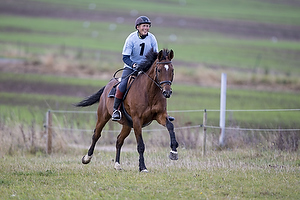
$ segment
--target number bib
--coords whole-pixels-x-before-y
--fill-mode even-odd
[[[147,37],[143,39],[139,38],[138,33],[136,30],[135,32],[131,33],[127,38],[124,45],[122,54],[125,55],[130,55],[130,59],[135,63],[139,63],[138,64],[144,59],[146,54],[147,54],[153,47],[154,51],[158,52],[158,48],[157,41],[154,35],[149,32]],[[131,68],[132,67],[125,64],[125,67],[127,67]]]

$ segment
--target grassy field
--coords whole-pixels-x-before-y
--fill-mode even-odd
[[[126,37],[132,30],[134,16],[128,14],[133,10],[138,10],[146,5],[148,10],[143,14],[149,15],[153,20],[153,31],[157,37],[160,48],[172,48],[175,52],[178,70],[185,75],[191,75],[191,70],[196,78],[204,68],[220,68],[224,70],[232,69],[241,70],[249,70],[256,73],[273,74],[290,77],[299,75],[299,41],[299,7],[293,5],[290,1],[281,4],[277,4],[265,1],[236,1],[232,0],[213,2],[203,0],[201,1],[164,1],[157,6],[156,2],[143,2],[131,1],[124,3],[120,1],[111,1],[106,3],[95,1],[92,7],[84,1],[72,1],[65,3],[58,1],[36,1],[36,7],[53,13],[53,9],[58,9],[58,15],[43,15],[32,8],[31,13],[24,16],[20,13],[14,16],[1,14],[0,27],[3,31],[0,37],[2,43],[0,55],[6,57],[16,56],[28,59],[25,55],[29,53],[62,54],[73,54],[85,59],[85,63],[95,60],[101,63],[98,68],[105,69],[110,62],[110,68],[114,70],[122,65],[119,55]],[[63,12],[67,9],[73,10],[60,17],[59,11]],[[93,17],[96,13],[104,17],[98,20]],[[76,16],[76,11],[81,14]],[[13,9],[3,3],[9,9]],[[25,1],[24,5],[30,3]],[[262,30],[257,32],[252,30]]]
[[[0,166],[0,191],[3,199],[234,199],[300,199],[299,168],[300,163],[299,154],[276,151],[267,151],[262,148],[258,148],[246,150],[226,151],[215,151],[203,158],[200,152],[193,150],[179,149],[179,160],[174,162],[167,159],[168,149],[160,148],[146,151],[146,163],[150,173],[138,173],[138,157],[136,152],[123,152],[122,157],[123,171],[117,171],[113,169],[114,153],[103,151],[95,155],[92,162],[88,165],[81,165],[79,156],[72,155],[30,156],[2,156]]]
[[[43,117],[47,110],[69,110],[96,111],[97,105],[90,108],[79,109],[74,107],[73,104],[78,102],[84,97],[93,94],[108,82],[108,80],[84,79],[60,77],[47,75],[21,74],[2,73],[0,76],[0,83],[4,84],[11,80],[13,84],[17,85],[21,84],[33,87],[32,91],[25,93],[17,91],[1,92],[1,106],[2,114],[11,111],[17,112],[16,119],[25,120],[29,122],[33,119],[29,113],[34,113],[35,119],[38,123],[42,123]],[[175,82],[173,88],[174,93],[171,99],[168,100],[168,110],[174,112],[175,117],[179,118],[178,122],[183,125],[188,122],[194,125],[201,123],[204,109],[211,110],[218,110],[220,105],[220,88],[202,87],[194,85],[184,85]],[[236,89],[227,88],[227,110],[251,110],[274,109],[292,109],[300,107],[298,100],[299,96],[297,93],[285,92],[274,92]],[[270,127],[275,124],[288,128],[297,127],[297,119],[300,113],[293,111],[286,112],[274,112],[270,113],[266,112],[259,113],[253,112],[240,112],[228,113],[227,120],[239,125],[251,125],[251,127]],[[219,112],[208,112],[208,118],[211,125],[218,125]],[[176,113],[181,110],[199,110],[199,112],[193,113]],[[52,90],[47,88],[55,88],[55,93],[51,92]],[[62,87],[66,87],[66,92]],[[73,92],[73,88],[77,89]]]
[[[45,75],[24,74],[20,75],[7,73],[1,73],[1,82],[4,86],[14,75],[15,85],[23,85],[27,88],[26,92],[14,91],[0,93],[0,113],[2,144],[1,150],[5,155],[20,151],[45,152],[46,138],[44,126],[46,122],[45,116],[48,110],[87,111],[96,112],[97,104],[91,107],[82,109],[76,108],[72,105],[81,100],[83,96],[87,96],[95,92],[104,85],[106,81],[62,77]],[[219,89],[215,88],[178,84],[174,83],[173,88],[173,95],[168,101],[168,110],[176,119],[174,123],[178,140],[181,147],[194,149],[202,146],[202,130],[200,126],[203,122],[203,111],[207,109],[208,126],[219,126],[219,112],[214,110],[219,110]],[[59,113],[53,112],[53,125],[55,129],[53,142],[54,152],[68,152],[68,146],[76,146],[87,149],[90,143],[96,120],[95,113]],[[227,110],[291,109],[299,108],[299,94],[287,92],[274,92],[233,89],[228,88],[227,99]],[[258,129],[259,128],[276,129],[281,128],[298,129],[299,111],[243,112],[228,111],[226,117],[226,127]],[[227,130],[227,136],[228,148],[234,148],[243,146],[252,147],[261,143],[270,148],[274,147],[279,149],[297,151],[299,136],[298,131],[280,132],[282,131],[247,131]],[[155,122],[144,129],[144,138],[147,145],[163,147],[169,146],[169,137],[166,130]],[[105,127],[103,135],[99,143],[99,147],[108,146],[114,146],[120,125],[111,122]],[[219,129],[208,128],[208,151],[217,149]],[[126,145],[135,145],[135,140],[133,134],[126,140]],[[76,129],[83,130],[85,131],[76,131]],[[54,92],[51,88],[55,88]]]
[[[171,48],[174,50],[177,62],[181,61],[187,63],[187,67],[191,64],[209,67],[212,66],[216,67],[235,68],[239,70],[249,70],[262,71],[265,73],[273,73],[275,72],[293,76],[300,73],[298,66],[300,61],[297,56],[300,52],[299,43],[294,41],[281,41],[277,43],[273,43],[270,39],[263,39],[259,38],[255,39],[242,39],[217,33],[213,34],[204,30],[189,30],[189,33],[184,29],[166,28],[163,30],[156,28],[156,35],[159,35],[160,48]],[[82,27],[83,21],[72,21],[53,19],[29,18],[6,16],[1,18],[0,27],[12,27],[18,30],[28,30],[32,34],[27,34],[26,31],[9,32],[0,35],[0,41],[5,42],[2,46],[2,55],[6,56],[3,51],[7,52],[11,49],[15,49],[14,52],[25,52],[22,54],[13,56],[22,57],[29,53],[36,53],[42,51],[47,54],[69,53],[85,58],[85,60],[103,60],[101,54],[105,55],[105,62],[111,62],[114,70],[115,68],[122,65],[119,60],[114,56],[107,57],[105,52],[109,51],[117,55],[122,47],[125,38],[132,28],[126,24],[122,24],[118,25],[118,29],[112,32],[106,29],[110,24],[106,22],[93,22],[93,27],[87,30]],[[92,32],[90,29],[94,30],[98,30],[95,38],[91,36]],[[176,33],[176,41],[173,42],[168,39]],[[179,63],[176,67],[183,68],[186,66]],[[47,24],[46,28],[40,24]],[[82,49],[92,50],[92,52],[83,50]],[[170,33],[166,36],[164,32]],[[184,36],[189,34],[189,38]],[[67,30],[65,25],[68,24]]]
[[[89,3],[80,0],[64,2],[57,1],[36,0],[38,1],[24,1],[14,6],[5,2],[0,3],[4,11],[1,15],[0,26],[0,53],[1,59],[19,59],[20,65],[1,64],[0,82],[3,86],[1,93],[1,117],[4,121],[43,124],[45,112],[50,109],[59,110],[75,109],[71,104],[96,91],[107,82],[115,70],[122,66],[120,52],[125,38],[133,29],[132,25],[135,18],[141,13],[142,7],[147,6],[147,10],[142,13],[149,16],[153,22],[152,32],[157,36],[160,48],[167,47],[175,51],[174,65],[176,70],[175,75],[174,94],[168,105],[169,111],[188,110],[217,110],[219,106],[219,92],[220,74],[225,71],[228,75],[228,86],[227,109],[247,110],[264,109],[288,109],[299,108],[298,102],[300,83],[298,78],[300,61],[298,56],[300,52],[299,37],[299,5],[293,1],[280,1],[276,3],[267,1],[240,1],[232,0],[213,2],[204,0],[198,1],[169,1],[155,2],[119,1],[115,0],[108,2],[96,1]],[[270,112],[266,113],[244,112],[228,112],[227,117],[227,125],[256,128],[297,128],[298,112]],[[202,112],[184,114],[175,112],[177,127],[181,127],[187,124],[198,125],[202,124]],[[218,124],[219,113],[215,112],[208,112],[208,124],[214,126]],[[76,119],[72,116],[73,126],[77,127],[82,118]],[[65,123],[66,116],[58,117],[57,123]],[[93,122],[88,122],[84,128],[90,127]],[[96,110],[95,106],[86,110]],[[53,76],[39,74],[55,74]]]
[[[97,104],[89,108],[79,109],[74,107],[73,104],[80,101],[83,97],[77,97],[71,93],[71,95],[41,94],[34,93],[2,92],[0,95],[0,103],[1,117],[3,122],[12,125],[17,122],[28,124],[35,123],[41,127],[45,122],[45,113],[49,110],[66,110],[89,111],[96,111]],[[209,110],[218,110],[219,106],[219,89],[215,88],[207,88],[188,85],[185,86],[174,84],[173,89],[174,93],[171,99],[168,100],[168,109],[172,115],[176,118],[175,125],[179,128],[188,125],[193,126],[202,124],[204,108],[208,110],[208,125],[214,126],[218,126],[219,120],[219,112]],[[291,109],[299,107],[298,94],[274,92],[247,91],[232,89],[228,89],[227,100],[227,110],[249,110],[272,109]],[[235,126],[247,128],[298,128],[299,111],[277,111],[272,112],[227,112],[226,122],[227,126]],[[55,76],[46,76],[24,75],[20,76],[16,75],[15,80],[23,84],[33,84],[37,83],[40,85],[46,84],[45,89],[51,86],[55,88],[62,85],[76,88],[78,93],[81,89],[88,96],[96,91],[105,84],[105,81],[94,80],[94,81],[82,79],[76,80],[73,78],[59,78]],[[54,125],[67,128],[76,128],[90,130],[94,128],[95,122],[95,114],[77,114],[55,113],[55,117]],[[179,112],[187,110],[198,110],[198,112]],[[9,78],[11,74],[3,74],[0,76]],[[159,128],[155,125],[154,128]]]
[[[220,73],[227,73],[228,81],[226,110],[299,109],[300,73],[300,3],[293,0],[262,1],[252,0],[202,0],[126,1],[114,0],[108,1],[96,0],[89,2],[78,0],[67,1],[51,0],[0,1],[0,189],[1,199],[300,199],[300,184],[299,131],[282,131],[226,130],[226,145],[223,149],[218,146],[219,128],[207,128],[207,155],[202,158],[203,133],[200,127],[203,121],[203,111],[207,108],[208,126],[219,126],[219,121],[220,93]],[[174,63],[175,73],[172,96],[168,101],[168,110],[176,119],[174,123],[176,135],[179,145],[179,160],[174,162],[168,159],[169,136],[164,128],[155,123],[144,129],[143,135],[146,147],[145,160],[150,173],[138,173],[138,158],[134,133],[126,139],[121,156],[122,171],[113,170],[115,141],[120,127],[115,123],[109,122],[96,148],[92,162],[88,165],[81,165],[81,159],[90,144],[96,118],[94,113],[53,113],[53,154],[46,155],[45,113],[49,110],[63,110],[96,111],[97,105],[82,109],[74,108],[73,104],[94,93],[106,84],[116,70],[122,67],[121,52],[124,40],[133,29],[134,20],[140,15],[148,15],[153,23],[151,30],[157,37],[160,49],[165,48],[173,49],[175,53]],[[228,111],[226,115],[226,126],[235,128],[266,129],[299,129],[299,111],[239,112]],[[179,112],[183,110],[193,110],[197,112]]]

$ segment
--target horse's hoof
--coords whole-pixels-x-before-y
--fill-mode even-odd
[[[122,170],[120,163],[116,162],[114,166],[114,169],[118,170]]]
[[[143,173],[147,173],[150,172],[146,169],[139,171]]]
[[[82,162],[83,164],[87,164],[91,161],[92,157],[92,156],[85,155],[84,157],[83,155]]]
[[[173,151],[170,151],[169,159],[170,158],[172,160],[178,160],[178,152],[172,150]]]

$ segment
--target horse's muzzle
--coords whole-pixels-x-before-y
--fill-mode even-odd
[[[172,94],[172,90],[163,90],[163,92],[162,92],[165,98],[170,98]]]
[[[163,96],[166,98],[170,98],[172,94],[172,87],[171,89],[172,82],[170,81],[163,81],[159,83],[160,85],[160,87],[162,91]],[[162,85],[164,86],[161,86]]]

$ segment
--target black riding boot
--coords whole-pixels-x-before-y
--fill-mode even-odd
[[[112,121],[119,121],[121,118],[121,112],[119,111],[119,107],[122,101],[123,100],[115,97],[114,100],[114,104],[113,108],[114,110],[112,116]]]

